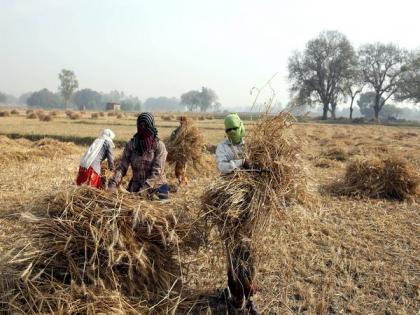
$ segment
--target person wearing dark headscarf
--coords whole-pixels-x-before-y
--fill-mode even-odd
[[[153,115],[146,112],[139,115],[137,121],[137,132],[130,141],[126,145],[122,157],[116,170],[108,185],[109,190],[115,190],[126,174],[129,167],[131,166],[133,175],[129,183],[127,190],[131,192],[138,192],[146,190],[152,199],[155,195],[161,199],[167,199],[169,196],[169,188],[164,170],[167,153],[164,143],[159,139]]]

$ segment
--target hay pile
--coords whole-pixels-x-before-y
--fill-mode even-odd
[[[347,195],[359,197],[380,198],[402,200],[412,199],[416,194],[416,190],[420,183],[420,179],[417,168],[405,160],[398,157],[391,157],[379,158],[373,157],[370,159],[359,159],[350,163],[347,167],[344,179],[328,187],[330,191],[336,194]]]
[[[170,209],[124,195],[116,195],[86,187],[76,188],[72,187],[52,195],[48,195],[34,202],[33,208],[23,216],[28,224],[27,233],[17,236],[14,247],[7,255],[3,255],[1,262],[1,286],[2,290],[1,301],[2,309],[9,312],[18,311],[25,313],[87,313],[94,314],[99,312],[124,314],[129,313],[145,313],[146,305],[171,304],[169,300],[176,292],[180,270],[176,252],[178,240],[175,228],[177,223]]]
[[[193,125],[191,121],[187,120],[182,128],[181,128],[172,141],[170,138],[165,139],[165,143],[168,153],[167,162],[171,164],[178,162],[182,162],[191,163],[193,167],[197,169],[203,165],[203,152],[205,147],[204,143],[204,139],[201,133],[197,127]]]
[[[0,117],[10,117],[11,115],[9,111],[0,111]]]
[[[293,132],[292,127],[293,118],[288,114],[282,113],[275,116],[265,115],[258,121],[246,139],[246,148],[245,155],[252,165],[252,168],[262,170],[262,172],[255,172],[238,171],[228,176],[220,177],[209,186],[203,197],[203,204],[208,216],[216,226],[218,226],[222,236],[227,237],[234,234],[236,230],[240,230],[249,236],[258,235],[265,229],[273,213],[285,208],[289,204],[298,201],[303,201],[306,197],[306,182],[302,162],[299,156],[300,148],[300,142]]]

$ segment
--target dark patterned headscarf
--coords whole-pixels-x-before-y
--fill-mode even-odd
[[[154,118],[152,114],[147,112],[139,114],[137,121],[137,133],[133,136],[134,142],[134,151],[139,155],[143,155],[143,153],[151,149],[154,143],[157,139],[157,130],[155,126]]]

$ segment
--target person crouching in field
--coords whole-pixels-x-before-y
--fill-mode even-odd
[[[228,294],[229,314],[241,314],[245,312],[249,314],[259,314],[253,301],[253,296],[256,292],[255,271],[253,255],[249,238],[247,237],[246,232],[238,230],[227,240],[225,240],[227,255]],[[217,166],[222,175],[227,175],[239,169],[245,169],[249,168],[249,162],[244,159],[244,153],[245,145],[243,140],[245,133],[244,125],[240,118],[237,114],[232,113],[226,116],[224,123],[227,139],[218,144],[216,150],[216,156]]]
[[[164,171],[167,152],[165,145],[158,137],[158,133],[155,124],[153,115],[149,113],[141,113],[137,120],[137,132],[133,137],[126,145],[119,164],[116,168],[115,172],[108,185],[108,189],[112,191],[120,184],[128,169],[131,165],[133,176],[129,183],[127,190],[131,192],[136,192],[147,191],[148,196],[151,200],[156,197],[160,199],[169,199],[169,188]]]
[[[110,171],[114,169],[114,162],[112,149],[115,147],[113,141],[115,135],[113,131],[109,129],[104,129],[100,134],[100,135],[91,145],[85,153],[80,162],[79,172],[75,183],[79,186],[83,184],[89,185],[96,188],[102,188],[101,175],[101,162],[107,159]]]
[[[186,161],[177,161],[175,164],[175,176],[177,179],[179,185],[184,184],[188,182],[186,175]],[[185,116],[180,116],[179,121],[180,125],[171,133],[170,140],[174,141],[177,136],[181,131],[187,124],[187,117]]]

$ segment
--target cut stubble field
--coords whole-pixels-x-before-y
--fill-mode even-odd
[[[312,203],[306,205],[298,204],[289,207],[276,217],[267,231],[259,253],[257,272],[258,291],[255,299],[262,314],[415,314],[420,308],[419,296],[420,292],[420,246],[419,193],[410,201],[399,201],[338,196],[329,191],[328,186],[344,176],[347,164],[360,158],[396,156],[408,160],[418,173],[420,165],[420,129],[373,126],[297,124],[292,127],[303,143],[302,157],[310,191],[314,198]],[[0,135],[0,256],[13,245],[13,235],[17,235],[26,227],[17,214],[31,208],[33,202],[41,196],[65,189],[72,185],[76,175],[80,158],[87,146],[59,143],[38,143],[23,139],[13,140]],[[27,119],[24,115],[0,118],[0,134],[42,135],[75,137],[96,137],[102,128],[112,128],[120,141],[128,141],[135,132],[135,117],[104,117],[94,120],[88,115],[77,120],[70,120],[62,115],[49,122]],[[212,231],[205,245],[191,252],[181,253],[181,259],[184,266],[182,285],[189,296],[213,296],[226,285],[224,252],[217,233]],[[206,154],[209,168],[198,173],[192,169],[188,169],[189,184],[173,194],[168,206],[196,213],[202,208],[200,198],[208,186],[217,176],[214,154]],[[217,144],[224,136],[222,119],[195,121],[209,146]],[[157,122],[160,137],[166,138],[177,125],[176,120],[164,121],[158,117]],[[168,166],[169,181],[174,184],[173,168]],[[251,129],[252,122],[246,122],[246,128]],[[121,148],[117,148],[116,157],[121,153]]]

